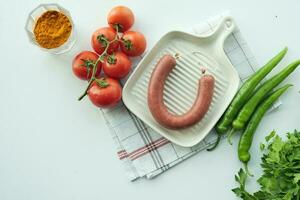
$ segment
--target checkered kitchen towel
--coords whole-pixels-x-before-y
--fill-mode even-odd
[[[172,143],[157,133],[140,120],[125,107],[123,103],[121,103],[113,109],[102,109],[101,112],[105,120],[111,131],[112,136],[117,146],[117,153],[119,158],[123,163],[128,176],[131,181],[141,177],[152,178],[158,175],[200,151],[206,149],[216,141],[217,136],[214,129],[202,142],[191,148],[182,147]],[[242,81],[246,79],[253,73],[255,68],[257,68],[257,64],[246,42],[242,37],[241,33],[237,28],[228,38],[225,43],[224,49],[231,62],[238,72]],[[225,13],[208,20],[203,24],[193,27],[191,32],[198,35],[206,35],[212,32],[222,18],[228,14]],[[279,102],[272,107],[275,108],[281,103]],[[136,63],[141,59],[139,58]]]

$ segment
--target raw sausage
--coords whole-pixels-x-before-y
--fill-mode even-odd
[[[160,60],[153,71],[150,80],[148,87],[148,105],[151,113],[154,118],[158,123],[167,128],[172,129],[178,129],[185,128],[189,126],[193,125],[200,121],[204,116],[208,110],[212,100],[214,88],[215,80],[212,75],[204,75],[199,79],[198,93],[195,101],[193,105],[186,113],[181,115],[177,115],[170,113],[164,103],[163,96],[164,85],[168,75],[171,71],[176,65],[176,61],[174,57],[170,55],[164,55]]]
[[[176,61],[174,57],[170,55],[164,55],[160,60],[152,73],[149,84],[148,89],[148,105],[151,113],[154,118],[158,123],[167,128],[174,129],[178,129],[185,128],[189,126],[193,125],[200,121],[204,116],[208,110],[213,96],[214,86],[215,80],[213,76],[209,75],[204,75],[199,79],[198,93],[195,101],[193,105],[185,114],[179,115],[175,115],[169,112],[165,104],[164,105],[163,95],[164,85],[168,75],[171,71],[176,65]]]

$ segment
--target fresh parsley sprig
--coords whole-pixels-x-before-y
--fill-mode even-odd
[[[296,131],[287,134],[287,139],[285,140],[278,136],[274,131],[269,134],[266,138],[266,144],[262,144],[264,145],[264,153],[261,160],[262,160],[261,166],[263,169],[263,174],[257,181],[260,185],[260,190],[252,194],[246,191],[246,187],[247,175],[242,168],[235,177],[240,186],[232,190],[237,196],[244,200],[300,200],[300,132]]]

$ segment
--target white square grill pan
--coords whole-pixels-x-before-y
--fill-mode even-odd
[[[223,49],[224,42],[228,35],[234,30],[235,24],[231,17],[225,17],[211,35],[205,37],[201,37],[179,31],[171,31],[164,35],[141,61],[127,81],[123,89],[123,101],[127,108],[154,130],[172,142],[185,147],[190,147],[200,142],[213,128],[233,98],[238,88],[239,82],[239,77],[237,72],[228,59]],[[201,75],[201,68],[206,68],[207,74],[212,74],[216,79],[214,93],[212,101],[208,111],[202,120],[198,123],[188,128],[177,130],[173,130],[165,128],[156,122],[149,110],[147,102],[147,92],[149,80],[152,72],[159,59],[165,54],[178,55],[180,56],[175,67],[167,78],[164,90],[164,101],[170,112],[181,114],[185,113],[193,104],[197,94],[198,82]]]

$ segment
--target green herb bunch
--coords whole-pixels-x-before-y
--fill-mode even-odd
[[[300,132],[296,131],[287,134],[287,139],[285,140],[278,136],[274,131],[270,133],[270,135],[266,137],[266,144],[261,144],[261,148],[264,152],[261,165],[263,169],[263,174],[257,181],[260,185],[260,190],[252,194],[246,191],[246,186],[247,176],[244,170],[240,169],[239,173],[235,177],[235,179],[239,184],[241,186],[232,190],[236,195],[242,199],[247,200],[300,200]]]

